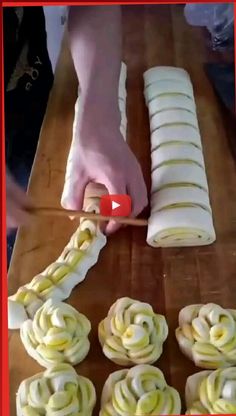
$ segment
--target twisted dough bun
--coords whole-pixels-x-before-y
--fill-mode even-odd
[[[173,388],[168,386],[162,373],[158,368],[148,365],[138,365],[129,370],[126,369],[114,372],[108,378],[104,386],[101,399],[101,408],[99,416],[118,416],[165,415],[180,414],[181,410],[181,403],[179,393]]]
[[[188,377],[186,385],[185,394],[187,409],[186,414],[236,414],[236,367],[231,367],[233,368],[221,369],[213,371],[203,371]]]
[[[91,416],[96,400],[96,394],[95,389],[91,381],[84,377],[77,375],[76,371],[69,365],[64,363],[53,367],[45,371],[44,373],[40,373],[23,381],[20,385],[18,390],[16,403],[17,405],[17,416]]]
[[[221,306],[211,303],[204,305],[191,305],[184,308],[180,311],[179,318],[179,328],[176,329],[176,337],[182,352],[189,358],[194,361],[195,365],[202,368],[211,369],[215,369],[221,367],[228,367],[236,364],[236,310],[228,309],[223,309]]]
[[[168,335],[168,328],[164,315],[155,314],[151,305],[125,297],[116,301],[109,310],[108,315],[99,325],[98,332],[99,340],[104,352],[105,356],[118,365],[129,366],[133,364],[150,364],[155,362],[161,356],[163,349],[163,344]]]
[[[88,336],[91,330],[91,325],[89,320],[82,314],[68,304],[50,299],[37,311],[33,319],[25,321],[22,325],[20,331],[21,339],[25,348],[29,355],[37,361],[41,365],[47,368],[60,363],[65,362],[75,365],[82,361],[88,354],[90,346]]]

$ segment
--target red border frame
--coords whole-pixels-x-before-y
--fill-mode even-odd
[[[6,206],[5,183],[5,139],[4,104],[4,78],[3,55],[3,7],[17,6],[48,5],[90,5],[121,4],[125,5],[146,4],[174,4],[197,3],[210,3],[214,2],[225,3],[232,3],[232,1],[224,0],[220,2],[215,0],[210,0],[206,1],[202,0],[179,1],[173,0],[165,1],[158,1],[152,0],[146,1],[142,0],[114,1],[61,1],[30,1],[2,1],[0,9],[0,18],[1,28],[0,32],[1,72],[1,121],[1,152],[0,156],[1,176],[1,182],[0,186],[1,194],[1,220],[0,224],[1,248],[1,259],[0,263],[1,267],[1,272],[0,276],[1,280],[1,342],[0,350],[1,354],[1,361],[0,365],[1,373],[0,385],[1,389],[0,404],[0,413],[4,416],[10,416],[9,409],[9,376],[8,353],[8,337],[7,314],[7,266],[6,243]],[[235,23],[236,21],[236,3],[234,0],[234,11]],[[235,73],[236,71],[236,47],[235,49]],[[236,40],[236,23],[234,27],[235,38]]]
[[[88,5],[114,5],[118,4],[123,5],[151,4],[175,4],[198,3],[234,3],[234,1],[224,0],[220,1],[214,0],[206,0],[208,1],[200,0],[179,1],[177,0],[165,0],[161,1],[151,0],[147,1],[143,0],[125,0],[121,1],[117,0],[113,1],[105,0],[101,1],[97,0],[93,1],[78,1],[74,0],[70,1],[42,1],[38,0],[34,1],[29,0],[21,1],[3,1],[2,2],[3,7],[22,6],[35,6],[46,5],[50,6],[63,5],[81,5],[79,6]]]

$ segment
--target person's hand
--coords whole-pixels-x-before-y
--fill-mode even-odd
[[[27,224],[29,222],[30,216],[26,209],[28,207],[31,205],[26,193],[25,193],[8,173],[6,173],[6,203],[7,225],[7,231],[16,228],[21,225]]]
[[[126,194],[130,195],[132,202],[132,211],[131,215],[135,217],[141,212],[148,203],[146,187],[140,166],[136,158],[124,140],[118,128],[112,123],[107,122],[105,126],[99,128],[99,124],[92,122],[88,129],[78,129],[73,140],[68,160],[66,180],[61,201],[63,207],[67,209],[82,209],[85,189],[89,182],[93,182],[103,184],[107,189],[109,194]],[[106,233],[110,234],[121,226],[115,221],[110,221],[106,228]],[[93,131],[93,125],[96,125],[96,131]]]

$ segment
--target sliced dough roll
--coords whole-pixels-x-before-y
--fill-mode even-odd
[[[167,66],[162,66],[158,67],[159,66],[151,68],[144,73],[144,79],[145,85],[146,87],[153,83],[157,81],[164,80],[175,80],[179,81],[183,80],[183,81],[187,80],[190,81],[190,78],[188,73],[182,68],[173,67]]]
[[[160,112],[164,110],[180,110],[180,109],[189,111],[194,114],[196,113],[196,109],[195,102],[191,99],[184,95],[179,94],[175,95],[167,95],[159,96],[150,101],[148,111],[149,109],[149,113],[150,119],[155,114]]]
[[[152,167],[152,171],[161,166],[166,164],[170,165],[193,162],[204,169],[204,162],[203,155],[201,150],[192,145],[184,144],[174,144],[167,146],[162,146],[158,148],[151,153]]]
[[[205,167],[192,84],[189,76],[186,71],[179,68],[163,67],[154,67],[144,73],[145,92],[144,93],[149,112],[151,136],[152,183],[151,190],[151,213],[148,228],[147,243],[154,247],[193,246],[211,244],[215,239],[215,233],[212,218]]]
[[[165,165],[158,168],[152,172],[152,182],[151,193],[155,192],[165,187],[177,186],[196,186],[208,192],[208,186],[206,177],[205,172],[202,168],[193,163],[185,164],[187,163],[180,165]]]
[[[178,207],[197,206],[201,207],[211,213],[211,209],[210,204],[208,193],[203,190],[196,187],[190,187],[185,187],[167,188],[155,193],[151,195],[151,208],[152,214],[158,211]]]
[[[168,209],[150,214],[148,227],[147,242],[151,247],[181,247],[205,245],[212,244],[215,240],[215,233],[211,214],[200,207],[194,207],[190,208],[184,208]]]
[[[194,145],[200,149],[202,148],[201,141],[200,133],[193,127],[189,125],[184,125],[182,124],[178,125],[170,125],[161,127],[153,132],[151,134],[151,150],[153,150],[159,146],[167,144],[176,142],[181,143],[188,143]]]
[[[197,119],[196,115],[193,114],[186,110],[167,110],[159,113],[157,113],[151,118],[150,123],[150,128],[151,132],[154,132],[155,130],[167,125],[175,125],[177,124],[194,126],[193,127],[198,130],[199,128]]]
[[[164,95],[182,94],[194,100],[193,90],[192,85],[189,81],[163,80],[150,85],[145,89],[145,97],[147,106],[150,101],[159,96]]]

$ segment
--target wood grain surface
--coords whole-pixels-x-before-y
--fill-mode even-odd
[[[203,69],[203,63],[212,58],[205,44],[202,29],[189,27],[183,18],[183,6],[147,6],[123,7],[124,60],[128,66],[128,98],[127,105],[128,127],[128,142],[141,163],[147,185],[150,188],[150,145],[148,116],[143,97],[143,71],[155,65],[167,65],[180,66],[189,71],[194,87],[215,224],[217,241],[214,245],[200,248],[153,249],[146,244],[146,228],[126,227],[108,239],[108,243],[101,253],[98,263],[88,274],[84,282],[73,291],[68,301],[92,321],[91,346],[90,353],[84,362],[76,367],[78,372],[89,377],[95,383],[98,400],[94,415],[98,415],[100,393],[107,376],[119,368],[103,356],[97,337],[98,322],[106,315],[111,304],[120,296],[128,296],[148,302],[160,313],[165,314],[168,322],[170,333],[162,356],[156,365],[162,369],[169,384],[178,389],[182,397],[187,376],[197,371],[196,367],[181,354],[174,336],[179,310],[188,303],[215,302],[225,307],[235,307],[236,279],[236,172],[228,141],[227,130],[220,106]],[[59,207],[67,158],[71,140],[74,104],[77,90],[77,82],[70,56],[65,42],[57,69],[55,81],[42,128],[30,182],[29,193],[39,205]],[[62,218],[39,218],[30,227],[19,230],[9,272],[9,294],[13,293],[58,257],[78,223]],[[15,396],[18,386],[22,380],[42,370],[38,364],[26,354],[17,331],[9,331],[10,388],[11,416],[15,416]],[[143,216],[148,216],[148,208]]]

